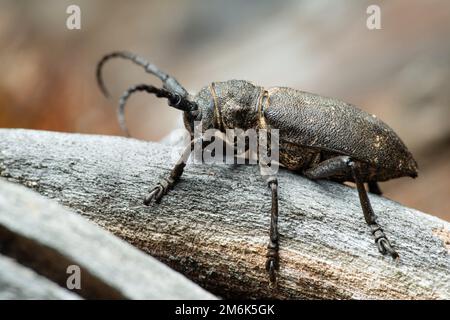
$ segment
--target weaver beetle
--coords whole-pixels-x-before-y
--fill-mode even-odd
[[[383,254],[388,254],[397,259],[398,255],[391,245],[383,230],[377,222],[376,216],[372,209],[364,183],[368,184],[369,192],[382,195],[377,182],[405,176],[417,177],[417,164],[403,142],[392,129],[376,117],[361,110],[350,104],[337,100],[285,87],[277,87],[265,89],[247,81],[233,80],[222,82],[214,82],[203,88],[195,95],[190,95],[175,79],[140,57],[128,52],[114,52],[103,57],[97,66],[97,81],[103,93],[108,96],[101,74],[102,67],[107,60],[117,57],[127,59],[144,68],[146,72],[155,75],[163,82],[162,88],[144,84],[131,87],[121,97],[119,107],[119,120],[122,128],[126,129],[124,118],[124,107],[129,96],[134,92],[143,91],[168,99],[168,104],[184,112],[183,118],[186,129],[192,134],[195,121],[202,121],[203,130],[212,128],[220,130],[239,128],[245,130],[250,128],[271,130],[279,129],[279,163],[288,169],[302,174],[311,179],[327,179],[341,183],[347,181],[355,183],[366,223],[369,225],[379,251]],[[279,267],[278,198],[278,182],[275,175],[266,179],[272,195],[270,237],[267,254],[266,268],[272,282],[276,280],[276,273]],[[158,202],[176,183],[182,175],[185,163],[191,152],[193,140],[167,178],[161,180],[143,200],[147,206],[153,201]]]

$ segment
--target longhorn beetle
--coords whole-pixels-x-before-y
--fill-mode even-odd
[[[242,80],[231,80],[223,82],[214,82],[203,88],[195,95],[189,94],[176,79],[161,71],[153,64],[140,57],[128,52],[114,52],[103,57],[97,65],[97,81],[104,95],[109,96],[102,79],[102,68],[105,62],[112,58],[121,58],[129,60],[138,65],[161,80],[163,84],[162,88],[144,84],[133,86],[126,91],[120,99],[118,116],[121,125],[127,133],[124,117],[124,109],[127,100],[133,92],[144,91],[168,100],[168,105],[183,111],[183,118],[186,129],[193,135],[194,122],[202,120],[202,130],[215,129],[222,131],[226,129],[268,129],[275,128],[279,130],[279,163],[288,169],[302,174],[311,179],[327,179],[338,182],[355,182],[365,220],[369,227],[379,251],[396,259],[398,255],[391,245],[383,230],[377,222],[376,216],[372,209],[364,183],[368,184],[369,192],[382,195],[377,182],[405,176],[417,177],[417,164],[404,144],[392,129],[376,117],[361,110],[350,104],[337,100],[285,87],[264,88]],[[272,196],[271,216],[266,268],[271,282],[275,282],[279,264],[278,201],[278,181],[276,176],[269,176],[266,180]],[[194,141],[193,139],[168,177],[161,180],[144,199],[144,204],[149,205],[153,201],[158,202],[174,186],[181,176]]]

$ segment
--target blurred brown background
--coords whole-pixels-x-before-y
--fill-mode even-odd
[[[142,82],[158,83],[132,64],[118,60],[107,65],[104,75],[114,99],[108,101],[101,96],[94,79],[95,64],[103,54],[119,49],[133,51],[147,58],[175,77],[189,90],[193,92],[212,81],[246,79],[265,86],[288,86],[345,100],[379,116],[399,134],[418,160],[420,169],[419,178],[415,180],[405,178],[381,184],[386,196],[407,205],[450,220],[450,11],[450,0],[337,1],[333,0],[289,1],[213,1],[209,0],[183,1],[66,1],[56,0],[26,1],[0,0],[0,127],[14,127],[101,134],[121,134],[115,116],[117,97],[130,85]],[[159,140],[174,128],[182,126],[180,112],[166,106],[165,102],[146,95],[137,95],[131,101],[127,116],[132,135],[145,140]],[[371,3],[381,6],[382,30],[366,29],[366,9]],[[66,25],[66,7],[74,3],[81,7],[81,30],[67,30]]]

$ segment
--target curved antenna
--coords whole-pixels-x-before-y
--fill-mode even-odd
[[[127,136],[130,136],[129,131],[126,125],[125,116],[125,109],[126,103],[130,95],[136,92],[143,91],[153,94],[160,98],[164,98],[168,99],[168,105],[180,110],[189,112],[197,110],[198,108],[197,104],[188,100],[187,98],[180,95],[172,92],[163,88],[158,88],[154,86],[145,84],[140,84],[131,87],[124,92],[119,101],[118,114],[118,118],[120,126]]]
[[[109,97],[109,93],[104,83],[102,76],[102,68],[105,63],[109,60],[113,58],[120,58],[132,61],[133,63],[138,65],[144,68],[146,72],[154,75],[160,79],[163,83],[163,87],[168,90],[178,94],[184,97],[188,95],[187,91],[180,85],[176,79],[170,76],[162,71],[157,67],[153,64],[138,56],[132,53],[123,51],[117,51],[106,55],[99,61],[97,65],[96,74],[97,82],[103,94],[107,97]]]

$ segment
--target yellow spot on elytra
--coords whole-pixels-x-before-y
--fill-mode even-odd
[[[377,148],[379,148],[381,145],[381,138],[378,134],[375,139],[374,147]]]

